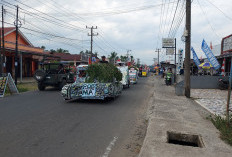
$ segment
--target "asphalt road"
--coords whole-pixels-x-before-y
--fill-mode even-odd
[[[143,125],[141,119],[143,120],[148,100],[151,94],[152,84],[149,78],[140,78],[138,84],[130,86],[131,88],[123,90],[123,94],[113,101],[74,101],[68,103],[64,101],[59,92],[52,89],[42,92],[39,91],[23,93],[18,95],[10,96],[0,99],[0,156],[3,157],[86,157],[131,156],[135,155],[136,151],[132,149],[133,145],[141,145],[143,136],[138,129],[147,129]],[[135,138],[139,139],[136,135],[141,137],[136,143]]]

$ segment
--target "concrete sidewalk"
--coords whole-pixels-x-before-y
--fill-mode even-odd
[[[209,115],[209,112],[193,101],[182,96],[175,96],[174,86],[168,86],[164,85],[164,81],[159,77],[155,77],[154,82],[154,86],[155,88],[153,97],[150,101],[150,106],[148,110],[148,116],[149,122],[145,139],[139,155],[139,157],[219,157],[232,157],[232,147],[223,142],[219,137],[219,132],[210,121],[205,118]],[[202,148],[198,147],[186,146],[168,143],[168,137],[167,132],[172,132],[184,134],[198,135],[201,137],[203,144]]]

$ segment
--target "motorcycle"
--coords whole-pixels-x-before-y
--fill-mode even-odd
[[[229,85],[229,81],[227,80],[219,79],[218,81],[218,85],[219,89],[223,90],[228,89]]]
[[[171,79],[171,75],[169,74],[167,74],[165,78],[165,81],[166,85],[171,85],[172,80]]]

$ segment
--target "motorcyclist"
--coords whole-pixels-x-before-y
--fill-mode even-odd
[[[166,73],[166,79],[165,77],[166,85],[171,85],[172,79],[171,80],[172,76],[172,70],[173,69],[169,68]]]

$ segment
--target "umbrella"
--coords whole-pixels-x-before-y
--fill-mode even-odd
[[[211,69],[213,67],[210,63],[206,62],[203,63],[198,66],[203,69]]]

